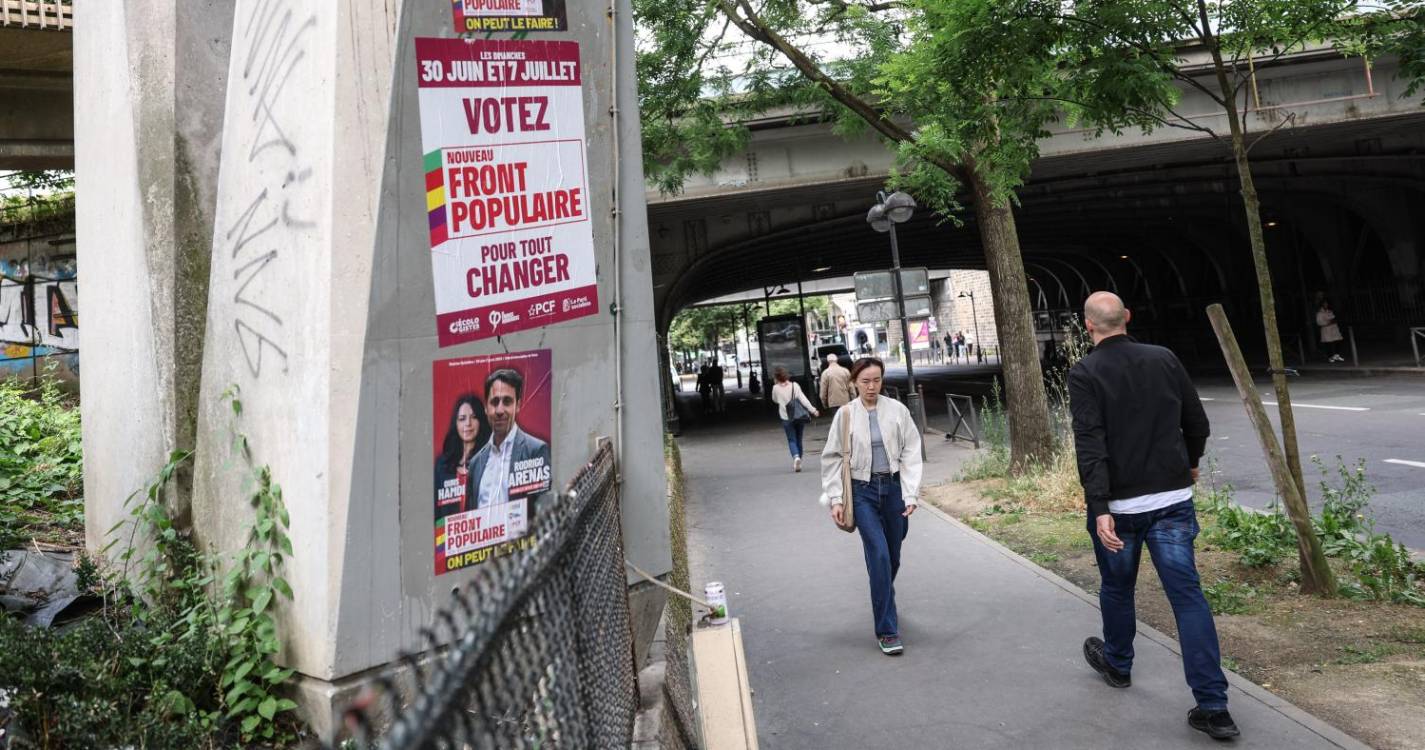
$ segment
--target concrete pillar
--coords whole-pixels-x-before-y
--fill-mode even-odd
[[[295,552],[285,571],[296,597],[278,613],[285,644],[280,661],[301,673],[299,699],[319,734],[330,735],[344,697],[402,650],[421,648],[418,633],[449,600],[449,592],[482,572],[480,565],[435,576],[432,569],[432,362],[459,356],[552,349],[553,484],[562,488],[588,458],[602,435],[620,440],[625,553],[634,563],[658,575],[671,570],[650,272],[633,84],[631,27],[625,28],[617,77],[614,65],[614,35],[606,3],[568,3],[570,32],[536,35],[580,43],[590,214],[598,263],[598,315],[441,348],[437,342],[414,37],[454,37],[450,3],[405,3],[398,12],[385,0],[239,0],[236,11],[213,250],[199,417],[194,526],[208,548],[227,551],[241,544],[251,517],[243,492],[245,460],[232,451],[230,411],[220,396],[236,385],[245,408],[237,426],[248,438],[254,465],[268,466],[287,499]],[[649,640],[663,604],[661,591],[639,585],[630,594],[641,640]],[[612,114],[616,102],[624,114],[617,129]]]
[[[193,448],[203,321],[207,294],[207,262],[217,170],[216,134],[221,126],[232,2],[133,0],[126,2],[85,2],[78,5],[74,35],[77,238],[80,289],[87,311],[79,330],[81,352],[88,349],[81,386],[86,464],[86,529],[91,550],[106,545],[105,532],[124,516],[123,500],[153,476],[172,450]],[[179,477],[173,513],[188,517],[188,483],[185,475]]]

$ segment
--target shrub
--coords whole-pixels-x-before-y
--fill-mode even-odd
[[[79,410],[70,406],[54,381],[46,379],[36,389],[15,381],[0,380],[0,550],[16,546],[34,536],[44,541],[69,542],[83,527],[82,470],[82,446]]]

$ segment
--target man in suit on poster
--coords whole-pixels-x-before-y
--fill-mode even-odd
[[[523,497],[535,498],[549,491],[551,472],[550,448],[547,443],[521,430],[518,424],[518,415],[524,394],[524,378],[517,370],[507,368],[492,371],[485,380],[485,411],[492,430],[490,441],[471,458],[466,497],[475,499],[470,507],[481,508]]]

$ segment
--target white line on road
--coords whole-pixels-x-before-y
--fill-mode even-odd
[[[1215,401],[1217,399],[1210,397],[1200,397],[1200,401],[1207,402]]]
[[[1371,410],[1367,407],[1357,407],[1309,404],[1297,402],[1293,402],[1292,407],[1308,408],[1362,412]],[[1278,406],[1277,402],[1267,401],[1261,402],[1267,406]]]
[[[1410,466],[1418,468],[1425,468],[1425,462],[1396,459],[1385,459],[1384,463]]]

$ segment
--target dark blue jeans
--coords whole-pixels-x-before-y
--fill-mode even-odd
[[[799,422],[783,419],[782,424],[786,435],[792,458],[800,458],[803,454],[803,436],[806,424],[805,422]]]
[[[1133,514],[1114,514],[1116,533],[1126,547],[1117,553],[1109,552],[1091,531],[1102,583],[1099,597],[1104,631],[1105,653],[1110,664],[1121,672],[1130,674],[1134,655],[1133,642],[1136,632],[1134,593],[1142,550],[1145,544],[1173,610],[1182,652],[1185,677],[1199,706],[1207,711],[1227,708],[1227,682],[1220,665],[1219,644],[1211,611],[1202,591],[1194,557],[1193,542],[1199,531],[1193,503],[1189,500],[1159,510]]]
[[[905,509],[898,476],[873,475],[869,481],[853,480],[855,519],[862,543],[869,580],[876,636],[899,635],[894,590],[894,581],[900,566],[900,553],[902,542],[908,531],[908,519],[902,515]]]

